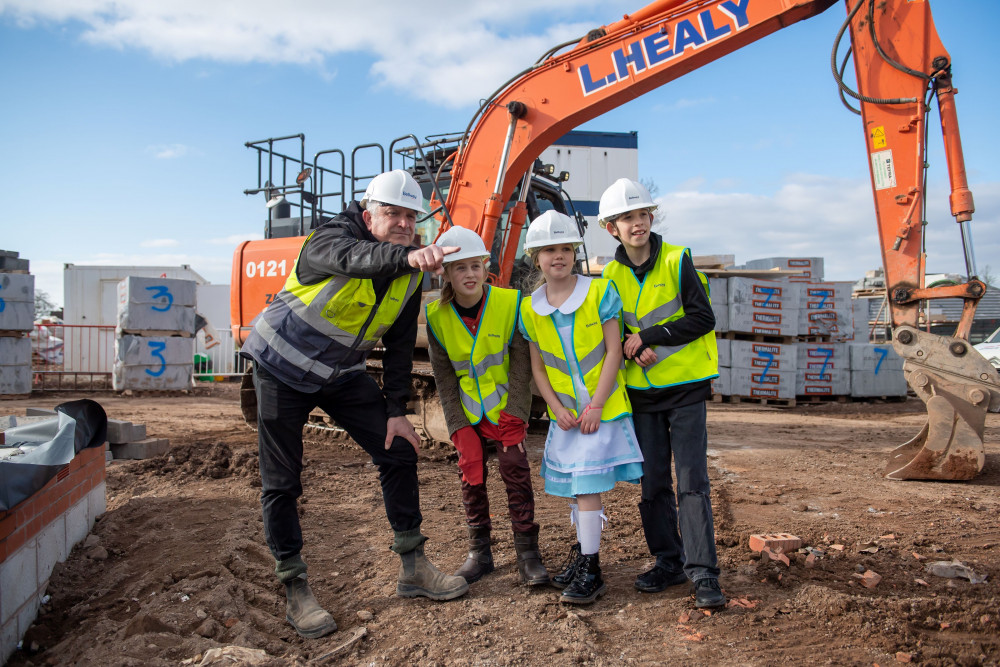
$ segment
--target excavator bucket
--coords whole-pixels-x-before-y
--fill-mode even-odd
[[[895,333],[894,348],[904,359],[904,373],[909,384],[926,405],[928,420],[917,436],[892,451],[885,472],[885,478],[897,480],[923,479],[928,480],[969,480],[982,470],[985,461],[984,434],[986,413],[1000,411],[1000,377],[995,369],[964,340],[922,332],[911,327],[901,327]]]

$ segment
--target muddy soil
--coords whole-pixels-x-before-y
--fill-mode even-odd
[[[341,626],[335,634],[315,641],[299,638],[284,620],[284,601],[262,533],[255,435],[241,423],[235,385],[215,385],[178,397],[118,397],[95,395],[111,417],[146,424],[150,437],[168,438],[172,449],[162,459],[110,463],[107,472],[107,510],[91,533],[52,574],[47,601],[10,665],[175,665],[211,663],[211,649],[255,648],[258,664],[599,665],[672,663],[689,665],[886,664],[961,665],[1000,664],[1000,520],[1000,415],[987,417],[987,467],[972,483],[890,482],[880,476],[889,450],[917,433],[925,418],[922,403],[823,403],[787,409],[752,405],[709,404],[710,458],[721,580],[731,606],[710,615],[695,610],[687,585],[650,595],[633,589],[634,576],[650,565],[637,512],[638,487],[624,484],[606,496],[608,523],[601,550],[608,593],[591,607],[572,608],[559,604],[556,589],[520,587],[501,481],[492,462],[488,482],[493,500],[496,572],[473,585],[464,599],[441,603],[394,596],[398,559],[389,549],[391,538],[374,469],[359,447],[341,437],[309,434],[301,511],[312,589]],[[454,454],[444,449],[427,449],[420,460],[421,499],[429,558],[449,572],[465,559],[465,531]],[[546,496],[535,478],[540,544],[550,570],[560,566],[573,540],[565,500]],[[816,552],[788,554],[789,564],[761,559],[747,547],[751,533],[794,533]],[[927,573],[929,562],[958,560],[987,578],[983,584]],[[0,403],[2,414],[23,414],[26,406],[51,407],[70,397],[50,395]],[[537,474],[543,431],[529,436],[529,456]],[[870,589],[862,577],[870,570],[882,578]]]

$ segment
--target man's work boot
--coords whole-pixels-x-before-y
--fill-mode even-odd
[[[689,582],[687,576],[681,571],[670,571],[657,563],[653,567],[639,575],[636,579],[634,584],[635,588],[641,591],[649,593],[655,593],[663,591],[667,588]]]
[[[564,590],[560,598],[560,602],[572,604],[588,604],[593,602],[605,592],[606,588],[599,565],[599,553],[580,555],[574,578]]]
[[[485,575],[494,571],[494,564],[490,544],[490,527],[468,526],[469,546],[468,558],[460,568],[453,575],[464,578],[466,582],[470,584],[479,580]]]
[[[285,583],[286,595],[286,619],[294,628],[299,635],[306,638],[320,638],[337,630],[337,624],[331,615],[321,607],[311,591],[306,579],[306,575],[302,574]]]
[[[578,542],[572,546],[566,561],[558,574],[552,576],[550,583],[555,587],[560,588],[565,588],[574,578],[578,567],[581,556],[581,544]]]
[[[531,586],[548,584],[550,580],[549,575],[542,562],[538,547],[537,528],[531,532],[514,532],[514,544],[517,557],[518,569],[521,583]]]
[[[448,600],[456,598],[466,593],[469,587],[468,582],[461,576],[446,575],[440,571],[425,557],[423,544],[410,551],[400,554],[401,562],[397,585],[397,595],[404,597],[415,597],[422,596],[434,600]]]
[[[716,578],[703,578],[695,581],[695,607],[700,609],[703,608],[716,608],[725,606],[727,602],[725,595],[723,594]]]

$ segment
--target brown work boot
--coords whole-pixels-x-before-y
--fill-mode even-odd
[[[415,597],[422,596],[434,600],[450,600],[465,594],[469,586],[466,580],[460,576],[447,575],[438,570],[425,556],[422,544],[411,551],[400,554],[401,562],[397,585],[397,595],[404,597]]]
[[[468,584],[479,580],[485,575],[494,571],[494,564],[490,544],[490,527],[468,526],[469,548],[468,557],[464,564],[453,574],[465,579]]]
[[[514,545],[517,556],[518,569],[521,583],[531,586],[548,584],[550,580],[549,575],[542,562],[538,547],[537,528],[531,532],[514,532]]]
[[[337,624],[331,615],[321,607],[311,591],[306,579],[306,575],[302,574],[285,583],[286,595],[286,618],[300,636],[307,638],[320,638],[337,630]]]

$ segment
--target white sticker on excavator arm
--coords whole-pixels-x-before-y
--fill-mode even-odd
[[[897,184],[891,149],[882,151],[872,152],[871,156],[874,185],[876,190],[881,190],[895,187]]]

